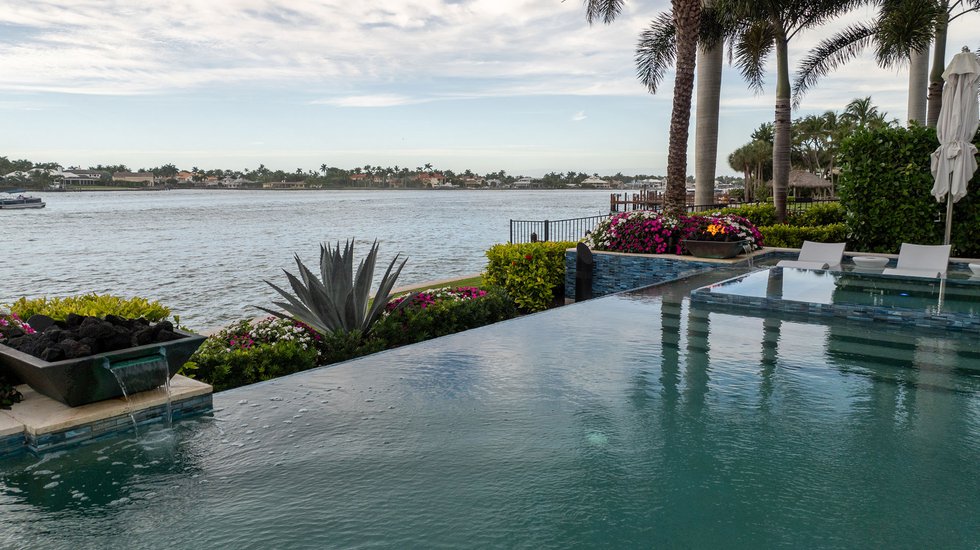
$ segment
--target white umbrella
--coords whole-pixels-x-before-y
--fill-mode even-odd
[[[946,82],[943,92],[942,104],[937,125],[937,135],[941,145],[932,155],[931,168],[935,181],[932,191],[938,202],[947,199],[947,211],[944,244],[950,244],[953,203],[966,195],[967,185],[977,168],[976,154],[977,150],[972,141],[980,125],[978,98],[978,86],[980,82],[980,60],[964,46],[961,53],[956,54],[942,76]]]

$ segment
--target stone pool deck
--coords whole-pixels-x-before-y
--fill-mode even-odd
[[[162,387],[130,396],[129,401],[121,397],[78,407],[70,407],[36,392],[26,385],[16,386],[24,397],[23,401],[12,406],[11,410],[0,410],[0,456],[26,450],[37,452],[53,450],[103,436],[131,430],[134,417],[138,424],[162,422],[166,415],[167,403],[167,390]],[[208,411],[212,408],[212,386],[183,376],[177,375],[171,381],[171,411],[174,420]]]

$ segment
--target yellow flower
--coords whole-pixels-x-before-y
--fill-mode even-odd
[[[708,232],[713,236],[722,231],[722,227],[719,225],[714,224],[710,224],[707,228],[707,232]]]

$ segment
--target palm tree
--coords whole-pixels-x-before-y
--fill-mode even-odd
[[[925,124],[926,87],[924,74],[928,67],[927,52],[935,32],[935,26],[943,11],[936,2],[919,0],[879,0],[880,7],[877,17],[873,22],[851,25],[831,37],[821,41],[801,62],[798,74],[794,82],[793,106],[797,108],[803,95],[816,84],[818,79],[855,58],[867,47],[873,46],[878,65],[884,68],[895,67],[908,62],[910,66],[909,83],[909,109],[908,120]]]
[[[886,113],[880,112],[878,108],[871,103],[871,97],[854,99],[848,104],[840,117],[843,121],[853,123],[855,127],[864,128],[879,128],[887,125],[886,117]]]
[[[324,162],[320,167],[320,171],[323,173],[324,177],[326,177],[328,169],[328,167]]]
[[[697,62],[697,101],[695,147],[695,205],[710,204],[714,202],[714,183],[717,158],[718,125],[722,70],[724,54],[723,49],[725,30],[732,25],[714,7],[717,0],[705,0],[700,23]],[[662,12],[650,22],[649,27],[641,34],[635,57],[638,76],[651,93],[655,93],[665,73],[674,62],[676,55],[676,37],[673,17],[670,12]]]
[[[790,41],[800,32],[820,25],[850,10],[863,2],[859,0],[718,0],[717,9],[733,15],[739,23],[735,37],[734,60],[751,87],[761,91],[763,87],[764,64],[771,53],[775,50],[777,71],[774,126],[775,130],[773,157],[773,193],[777,219],[781,223],[786,220],[786,200],[791,159],[791,94],[788,52]]]
[[[668,215],[680,215],[686,212],[687,145],[689,134],[690,111],[694,84],[694,71],[701,20],[702,0],[672,0],[671,20],[674,26],[676,68],[668,146],[666,195],[664,209]],[[586,19],[591,24],[600,20],[609,24],[621,13],[625,0],[586,0]]]

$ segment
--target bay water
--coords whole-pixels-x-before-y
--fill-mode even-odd
[[[43,209],[0,211],[0,307],[22,297],[63,296],[92,292],[145,297],[168,305],[184,325],[198,331],[223,326],[236,320],[262,314],[254,305],[269,307],[277,295],[264,280],[289,288],[283,269],[296,273],[294,253],[313,269],[318,264],[319,244],[356,239],[355,261],[362,259],[375,239],[380,243],[376,281],[396,254],[409,259],[397,283],[401,286],[480,272],[486,265],[485,251],[494,244],[509,241],[509,219],[536,220],[592,216],[608,212],[609,190],[428,190],[273,191],[177,190],[157,191],[38,193],[48,205]]]

